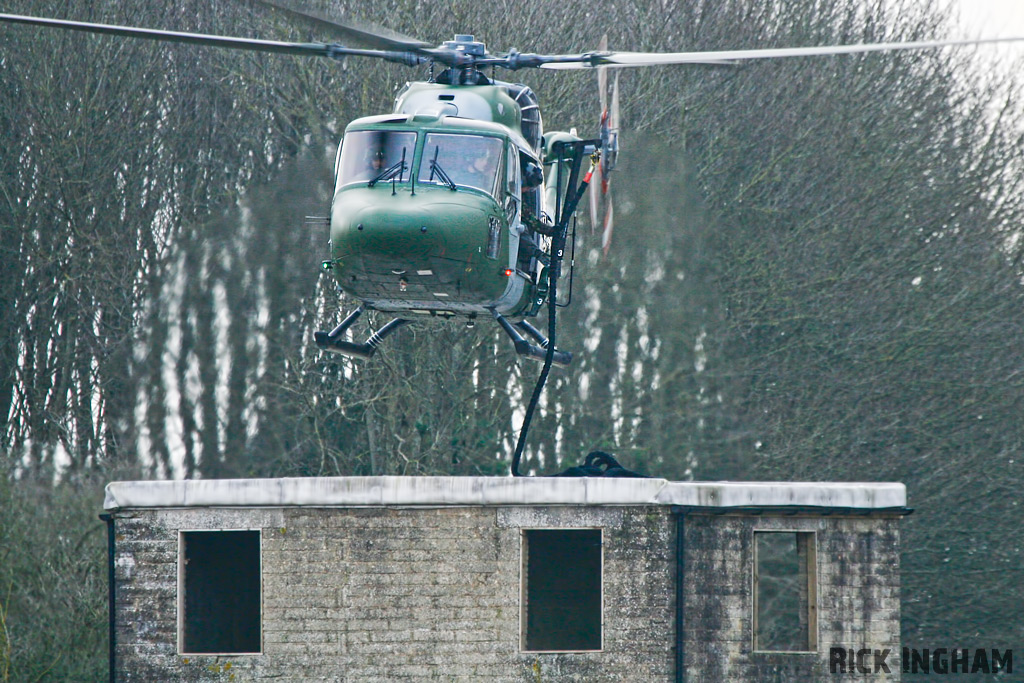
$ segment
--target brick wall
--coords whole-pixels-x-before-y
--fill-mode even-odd
[[[674,605],[674,524],[667,508],[491,507],[452,507],[436,509],[367,508],[363,509],[189,509],[124,512],[116,514],[117,647],[118,681],[214,681],[241,680],[374,682],[383,681],[672,681]],[[177,655],[178,531],[206,529],[258,529],[262,531],[263,653],[257,656]],[[538,527],[602,527],[604,535],[604,650],[570,655],[520,653],[520,529]]]
[[[685,573],[684,648],[688,683],[792,681],[898,681],[900,672],[900,598],[898,517],[855,517],[743,516],[691,513],[686,516],[684,540]],[[753,557],[754,531],[816,532],[817,652],[803,654],[753,652]],[[892,650],[885,661],[892,672],[867,675],[860,672],[843,678],[829,672],[829,654],[832,647],[851,649]],[[874,657],[866,664],[874,669]]]
[[[203,508],[120,511],[116,515],[117,681],[331,681],[370,683],[377,681],[637,681],[674,681],[675,521],[668,506],[516,507],[451,507],[435,508]],[[855,675],[857,681],[899,680],[899,549],[896,517],[750,516],[689,512],[684,525],[684,652],[688,682],[836,681],[828,671],[829,647],[889,649],[891,674]],[[262,654],[235,656],[177,654],[178,531],[215,529],[259,529],[262,536]],[[571,654],[523,653],[520,642],[521,528],[601,528],[603,532],[603,651]],[[772,530],[814,532],[816,545],[817,651],[809,654],[754,653],[752,643],[754,532]]]

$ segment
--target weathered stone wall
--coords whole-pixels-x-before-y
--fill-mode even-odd
[[[375,681],[671,681],[673,674],[674,585],[674,522],[667,507],[453,507],[434,509],[385,508],[177,509],[122,511],[116,515],[117,656],[118,681],[212,681],[243,680],[371,682]],[[255,528],[262,530],[263,654],[223,656],[177,654],[178,531]],[[601,527],[604,531],[604,651],[574,654],[520,653],[520,528]]]
[[[684,653],[688,683],[799,681],[804,682],[847,680],[892,682],[900,680],[900,602],[898,517],[830,517],[714,515],[692,512],[685,517],[684,536]],[[753,561],[754,531],[816,532],[817,613],[817,651],[806,654],[755,652],[753,648]],[[828,671],[831,647],[872,650],[872,656],[862,662],[873,673],[855,672],[843,677]],[[874,651],[891,650],[885,661],[891,673],[875,669]]]
[[[379,681],[674,681],[676,524],[668,506],[587,507],[509,506],[454,506],[439,508],[203,508],[120,511],[115,516],[118,681],[210,681],[245,680],[374,682]],[[713,514],[691,510],[684,520],[684,652],[687,682],[836,681],[828,668],[830,647],[892,649],[886,661],[892,673],[873,676],[858,673],[839,680],[899,680],[899,570],[898,517],[879,517]],[[262,532],[263,652],[258,656],[177,655],[178,531],[258,529]],[[521,528],[603,528],[603,651],[577,654],[541,654],[520,652]],[[806,654],[753,652],[753,532],[769,530],[816,532],[817,651]]]

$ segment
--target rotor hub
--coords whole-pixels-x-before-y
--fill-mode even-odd
[[[475,40],[474,35],[468,34],[456,34],[453,41],[444,41],[443,47],[454,52],[460,53],[475,58],[482,58],[486,56],[486,48],[484,43]]]

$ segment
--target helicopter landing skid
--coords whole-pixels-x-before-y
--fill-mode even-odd
[[[529,359],[544,362],[548,353],[547,349],[549,341],[541,332],[525,320],[518,322],[513,326],[506,318],[492,310],[494,317],[513,342],[516,353]],[[552,362],[561,366],[568,366],[572,359],[572,352],[554,350]],[[539,346],[531,343],[517,331],[516,326],[524,331],[531,337],[538,342]]]
[[[360,343],[349,342],[341,338],[362,313],[362,307],[356,309],[351,313],[335,328],[331,332],[315,331],[314,336],[315,342],[321,350],[353,357],[368,359],[374,355],[380,342],[393,332],[412,321],[398,318],[392,320],[371,335],[366,342]]]

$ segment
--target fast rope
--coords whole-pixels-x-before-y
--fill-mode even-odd
[[[552,238],[552,256],[549,273],[548,308],[548,343],[542,370],[534,389],[526,411],[511,466],[511,472],[514,477],[524,476],[518,471],[533,415],[546,382],[552,364],[556,346],[557,283],[560,276],[562,259],[564,255],[568,224],[589,184],[599,159],[599,153],[595,153],[590,156],[591,165],[574,196],[564,209]]]

